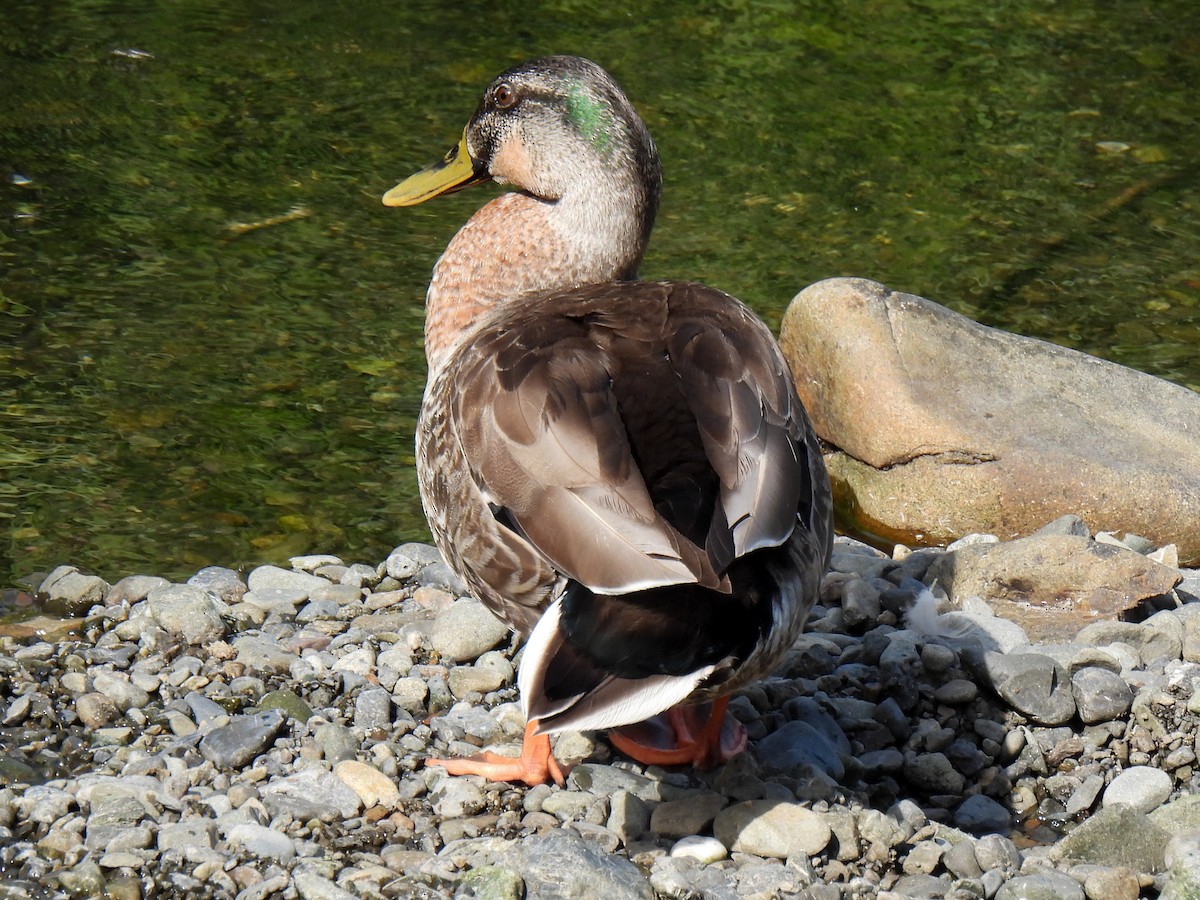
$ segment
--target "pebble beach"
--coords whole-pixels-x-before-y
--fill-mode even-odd
[[[1127,900],[1200,897],[1200,602],[1200,570],[1181,569],[1179,585],[1135,611],[1136,622],[1094,621],[1065,641],[1032,643],[1022,628],[977,599],[951,611],[926,573],[946,551],[897,549],[890,555],[841,537],[807,630],[777,673],[736,695],[729,708],[748,728],[751,749],[713,772],[645,767],[619,757],[600,734],[560,734],[554,752],[572,768],[566,786],[519,787],[424,766],[426,756],[466,755],[484,747],[515,753],[523,727],[514,680],[520,654],[505,627],[465,592],[432,547],[405,543],[378,565],[313,555],[243,573],[210,566],[181,584],[140,574],[109,582],[64,565],[45,578],[38,596],[73,621],[45,629],[8,627],[0,639],[0,900],[67,897],[351,900],[355,898],[880,898]]]

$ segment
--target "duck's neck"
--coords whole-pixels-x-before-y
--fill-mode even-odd
[[[648,203],[643,193],[615,190],[613,184],[586,190],[577,190],[552,203],[519,193],[504,194],[481,208],[456,234],[435,267],[426,301],[425,344],[431,381],[456,345],[498,306],[512,300],[597,283],[634,278],[644,252],[658,199]]]

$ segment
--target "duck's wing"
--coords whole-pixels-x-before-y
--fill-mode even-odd
[[[676,584],[695,584],[729,592],[724,571],[734,559],[757,548],[782,544],[795,527],[805,491],[811,491],[805,447],[807,424],[795,398],[787,368],[768,329],[741,304],[718,291],[692,284],[639,282],[595,286],[513,305],[467,340],[433,386],[432,406],[446,411],[437,431],[450,433],[477,500],[491,517],[471,530],[487,532],[488,556],[510,571],[514,561],[538,555],[562,575],[598,594],[619,594]],[[483,583],[514,578],[512,571],[487,573],[488,560],[454,548]],[[690,524],[677,507],[695,502]],[[530,602],[544,608],[549,593],[544,591]]]
[[[675,584],[695,583],[718,589],[729,589],[703,548],[673,528],[656,507],[633,445],[617,381],[665,374],[662,332],[667,310],[662,302],[633,303],[627,292],[635,285],[618,284],[522,304],[493,326],[480,329],[453,357],[453,428],[473,480],[495,520],[538,551],[558,572],[601,594],[618,594]],[[661,385],[663,415],[669,411],[679,387]]]

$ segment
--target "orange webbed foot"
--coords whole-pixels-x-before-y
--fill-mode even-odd
[[[507,757],[491,752],[485,752],[469,757],[446,759],[429,758],[425,760],[425,766],[442,766],[451,775],[478,774],[492,781],[522,782],[531,787],[553,781],[560,786],[564,786],[566,772],[552,754],[548,735],[536,733],[537,721],[530,721],[526,727],[520,757]]]
[[[643,722],[609,731],[609,740],[622,753],[644,764],[671,765],[690,764],[699,769],[709,769],[728,761],[747,748],[748,736],[743,725],[727,713],[728,698],[722,698],[712,703],[674,707],[665,713]]]

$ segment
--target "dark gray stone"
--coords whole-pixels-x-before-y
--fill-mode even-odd
[[[236,716],[229,724],[212,731],[201,740],[199,747],[202,754],[220,769],[231,769],[245,767],[257,756],[264,752],[279,732],[286,718],[282,710],[269,710],[252,715]]]
[[[984,654],[984,666],[992,685],[1000,696],[1015,709],[1042,724],[1056,725],[1068,722],[1075,713],[1075,702],[1071,690],[1071,683],[1062,666],[1049,656],[1021,653],[1003,654],[990,651]]]

